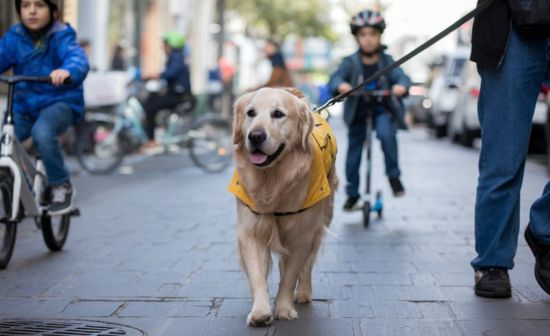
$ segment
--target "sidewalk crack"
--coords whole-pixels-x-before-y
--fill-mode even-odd
[[[216,317],[218,317],[219,310],[224,301],[224,299],[222,298],[215,298],[210,302],[212,303],[208,313],[206,316],[207,317],[211,316]]]
[[[129,304],[125,302],[118,306],[116,310],[109,316],[112,317],[119,317],[118,314],[124,310],[128,305]]]

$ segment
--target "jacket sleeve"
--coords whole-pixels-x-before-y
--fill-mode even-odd
[[[80,46],[77,41],[75,32],[70,32],[61,37],[59,48],[58,48],[59,56],[63,63],[60,69],[67,70],[71,75],[72,80],[75,85],[80,85],[86,77],[89,70],[89,64],[88,59],[84,51]]]
[[[334,73],[331,76],[329,82],[329,86],[332,96],[338,94],[338,87],[343,83],[348,83],[352,84],[351,81],[352,63],[349,58],[345,58]]]
[[[390,74],[391,87],[392,86],[398,84],[403,86],[407,88],[408,89],[412,86],[412,82],[409,76],[405,73],[401,67],[396,67]],[[395,62],[393,58],[389,56],[388,57],[388,64],[391,64]]]
[[[15,57],[13,48],[14,44],[13,41],[10,41],[10,36],[8,32],[0,41],[0,74],[4,73],[14,65],[16,57]]]
[[[178,57],[177,55],[173,54],[171,55],[170,55],[165,69],[163,73],[162,73],[160,77],[165,80],[167,81],[171,81],[177,79],[180,74],[184,71],[185,64],[184,63],[183,57]]]

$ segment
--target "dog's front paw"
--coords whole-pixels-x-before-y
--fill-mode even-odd
[[[248,316],[247,320],[247,324],[252,327],[261,327],[269,325],[273,320],[273,316],[271,310],[263,310],[259,309],[261,310],[255,310],[251,312]]]
[[[301,304],[307,304],[312,302],[312,294],[311,292],[303,291],[298,291],[297,293],[296,291],[294,298],[294,302]]]
[[[294,320],[298,318],[298,314],[296,310],[294,308],[290,307],[282,307],[280,308],[276,308],[275,315],[275,319],[280,320]]]

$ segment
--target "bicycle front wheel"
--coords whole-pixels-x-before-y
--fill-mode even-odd
[[[197,122],[189,133],[191,138],[190,145],[190,154],[194,163],[205,171],[211,173],[221,172],[231,164],[232,156],[232,135],[231,124],[223,118],[208,118]]]
[[[41,227],[44,240],[47,246],[52,252],[61,251],[67,239],[70,225],[71,216],[72,215],[68,214],[60,216],[52,217],[48,215],[43,215],[41,218]]]
[[[0,269],[5,269],[9,263],[12,255],[16,239],[17,225],[16,223],[10,220],[12,212],[12,201],[13,181],[10,175],[5,172],[0,172],[0,248]]]
[[[99,121],[91,121],[85,123],[82,127],[78,135],[76,147],[77,158],[82,168],[92,174],[100,175],[112,173],[115,169],[119,167],[122,162],[124,155],[123,148],[119,134],[114,133],[114,123]]]

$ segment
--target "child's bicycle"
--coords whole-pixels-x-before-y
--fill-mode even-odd
[[[0,168],[0,269],[6,268],[12,255],[16,239],[17,225],[25,218],[32,217],[41,231],[47,247],[52,251],[61,251],[66,241],[69,229],[71,217],[80,215],[78,209],[74,209],[71,213],[53,217],[49,215],[48,209],[51,198],[51,188],[47,184],[47,178],[44,165],[40,158],[33,159],[27,153],[16,137],[13,119],[13,98],[15,85],[20,82],[30,82],[51,83],[50,77],[30,77],[18,76],[12,77],[0,76],[0,82],[8,83],[8,97],[5,121],[1,131]]]

